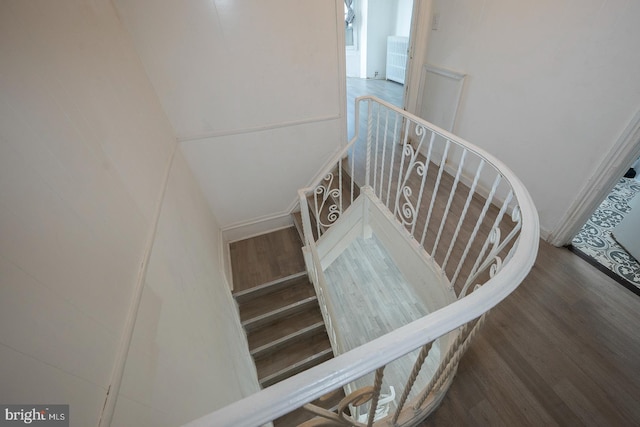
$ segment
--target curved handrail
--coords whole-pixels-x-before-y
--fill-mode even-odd
[[[477,318],[495,306],[517,288],[524,279],[535,262],[539,240],[539,228],[538,215],[532,199],[523,184],[505,164],[480,148],[454,135],[392,105],[375,97],[365,96],[356,99],[356,104],[363,100],[371,100],[402,114],[418,124],[424,124],[436,133],[463,146],[494,167],[510,185],[520,210],[521,224],[517,246],[508,263],[482,286],[457,301],[372,341],[358,347],[321,364],[184,425],[191,427],[202,426],[259,426],[275,419],[371,372],[463,325]],[[350,143],[334,157],[339,162],[359,137],[358,125]],[[301,197],[314,186],[299,190]],[[359,113],[356,107],[356,119]]]

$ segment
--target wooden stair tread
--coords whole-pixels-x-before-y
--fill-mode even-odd
[[[242,322],[242,325],[247,333],[248,333],[267,324],[272,323],[276,320],[308,309],[310,307],[318,304],[317,297],[315,295],[269,312],[246,320]]]
[[[310,306],[305,310],[282,318],[277,319],[273,322],[266,324],[261,327],[256,329],[248,334],[248,341],[250,350],[266,345],[288,335],[322,321],[323,319],[318,305]]]
[[[307,271],[303,271],[262,284],[255,284],[232,294],[238,305],[242,325],[246,333],[250,352],[255,364],[261,387],[267,387],[332,358],[333,353],[313,285],[309,282]],[[257,243],[252,247],[248,242],[245,246],[252,251],[250,255],[272,270],[277,272],[281,264],[280,252],[264,251]],[[290,247],[300,243],[297,233],[287,233],[283,246]],[[248,281],[252,283],[256,281],[249,277]],[[260,242],[270,240],[264,237]],[[269,279],[278,276],[268,275]]]
[[[320,321],[306,327],[297,330],[276,340],[274,340],[261,346],[254,348],[250,352],[254,360],[258,360],[287,346],[291,346],[294,343],[305,338],[319,333],[325,330],[324,322]]]
[[[289,286],[290,284],[300,280],[304,280],[307,276],[306,270],[294,274],[271,281],[258,286],[250,287],[252,288],[232,293],[239,305],[249,301],[263,296]]]
[[[308,281],[306,275],[285,287],[281,287],[272,292],[263,295],[259,298],[254,298],[248,301],[239,304],[240,317],[242,321],[254,318],[300,301],[316,295],[313,287]]]
[[[294,375],[333,358],[333,353],[331,347],[304,359],[286,368],[285,368],[259,380],[261,387],[268,387]]]
[[[322,331],[273,353],[266,357],[256,360],[256,367],[261,384],[272,384],[286,378],[311,366],[317,365],[317,360],[326,360],[324,356],[332,356],[331,346],[326,331]]]

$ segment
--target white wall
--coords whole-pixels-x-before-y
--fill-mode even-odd
[[[397,5],[395,26],[393,35],[400,36],[409,37],[410,33],[411,21],[413,4],[413,0],[398,0]]]
[[[360,78],[360,68],[361,64],[360,49],[346,50],[346,76],[351,77]]]
[[[366,30],[367,34],[366,45],[362,47],[367,50],[366,59],[366,78],[386,79],[386,61],[387,37],[394,34],[396,22],[397,6],[396,2],[385,0],[368,0],[368,14],[366,24]]]
[[[440,13],[439,29],[430,33],[427,63],[468,74],[455,132],[498,156],[522,179],[534,198],[539,211],[543,234],[552,230],[574,200],[576,193],[588,182],[588,178],[640,106],[640,56],[634,53],[638,50],[640,37],[640,3],[620,0],[605,2],[568,0],[539,2],[496,0],[475,1],[465,0],[455,2],[435,0],[433,12]]]
[[[146,0],[116,0],[117,7],[132,37],[150,78],[189,161],[221,226],[226,229],[262,221],[266,218],[287,218],[298,189],[307,184],[323,164],[346,140],[346,124],[344,116],[344,57],[340,55],[344,42],[341,1],[301,2],[294,0],[277,0],[266,2],[238,2],[199,0],[185,2]],[[292,157],[305,167],[303,171],[290,162]],[[234,153],[233,161],[227,159],[230,152]],[[304,139],[313,132],[313,140]],[[232,148],[228,144],[244,144]]]
[[[170,157],[176,145],[174,134],[132,45],[109,0],[26,1],[0,1],[0,385],[1,403],[70,403],[72,426],[96,426],[103,407],[125,322],[156,215]],[[147,284],[161,298],[160,286],[178,288],[198,285],[200,294],[207,285],[210,298],[203,298],[199,305],[186,306],[182,301],[165,302],[158,315],[184,313],[185,322],[210,322],[211,330],[208,340],[182,349],[182,359],[172,359],[175,371],[191,368],[215,369],[209,362],[224,360],[224,372],[232,371],[227,360],[248,360],[247,351],[241,352],[242,338],[225,341],[237,331],[238,320],[222,291],[226,289],[216,259],[209,259],[222,242],[211,219],[178,155],[171,178]],[[139,382],[138,387],[147,387],[189,410],[192,397],[172,384]],[[218,384],[207,384],[212,407],[247,392],[252,372],[245,371],[223,399],[218,393]],[[182,263],[191,262],[190,277],[181,270],[169,272],[158,268],[158,256]],[[172,326],[160,321],[157,326],[159,336],[171,336]],[[176,217],[175,204],[188,207]],[[215,318],[200,314],[206,309],[215,313]]]
[[[248,352],[244,333],[238,320],[235,305],[222,277],[220,230],[182,154],[178,151],[172,167],[151,256],[138,316],[113,419],[112,426],[177,426],[200,417],[259,389],[255,368]]]
[[[366,78],[386,79],[386,59],[387,37],[395,35],[408,37],[410,32],[412,6],[414,0],[400,0],[396,1],[380,0],[359,0],[356,5],[356,21],[359,31],[358,51],[347,51],[347,76]]]
[[[366,44],[366,33],[363,39],[363,30],[367,27],[363,25],[366,17],[363,13],[363,7],[366,11],[367,0],[354,0],[353,5],[355,16],[353,24],[354,32],[354,40],[355,46],[353,47],[346,48],[346,76],[349,77],[361,78],[361,52],[364,41]]]

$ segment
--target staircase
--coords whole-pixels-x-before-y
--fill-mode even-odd
[[[304,234],[305,251],[293,226],[288,228],[230,244],[235,296],[262,387],[278,383],[195,420],[189,426],[284,425],[358,425],[362,414],[377,426],[400,426],[419,425],[437,408],[451,385],[460,360],[481,327],[487,312],[518,287],[535,261],[539,232],[536,209],[523,184],[502,162],[477,147],[394,106],[370,96],[356,99],[356,131],[352,141],[331,160],[331,165],[312,184],[298,191]],[[393,250],[402,273],[429,306],[429,314],[380,337],[342,352],[328,363],[319,363],[333,356],[329,341],[340,351],[342,345],[334,325],[339,297],[328,298],[325,270],[347,243],[361,234],[385,238],[384,244]],[[388,415],[377,421],[374,416],[384,398],[383,379],[396,368],[390,365],[403,356],[409,359],[410,370],[394,380],[401,392]],[[325,410],[335,405],[329,401],[358,379],[364,383],[341,400],[336,413]],[[359,192],[345,173],[345,158],[354,177],[364,185]],[[436,368],[425,381],[418,381],[418,371],[425,365]],[[308,421],[298,417],[302,408],[318,416]],[[373,306],[367,318],[378,314]],[[313,373],[302,371],[313,366]],[[366,116],[359,113],[366,108]]]
[[[329,340],[324,325],[313,286],[308,280],[305,271],[233,294],[239,306],[242,324],[247,334],[250,352],[255,362],[260,383],[263,388],[267,387],[329,359],[333,356]]]
[[[237,291],[233,295],[239,307],[241,321],[247,335],[250,353],[255,363],[261,388],[265,388],[332,358],[333,354],[313,286],[309,281],[305,270],[291,274]],[[232,263],[235,277],[240,276],[239,281],[247,281],[244,276],[253,277],[257,271],[271,270],[267,276],[289,271],[303,265],[300,239],[292,227],[232,244]],[[313,416],[300,409],[274,421],[275,426],[299,425]],[[319,399],[314,403],[327,409],[334,409],[344,394],[340,389],[339,392]],[[282,250],[281,246],[290,248],[296,246],[298,251]],[[291,256],[300,257],[292,263]],[[234,259],[235,252],[242,260]],[[238,253],[243,250],[242,258]]]

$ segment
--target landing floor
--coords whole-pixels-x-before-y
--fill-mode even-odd
[[[234,293],[244,290],[300,272],[305,271],[304,259],[301,250],[302,243],[294,226],[229,244],[230,245],[230,255],[233,274]]]
[[[357,238],[347,248],[324,272],[328,284],[327,298],[334,302],[336,328],[341,334],[340,340],[345,348],[345,352],[377,338],[428,314],[427,308],[405,279],[378,238],[373,235],[370,239]],[[417,351],[395,362],[385,369],[382,392],[387,393],[391,384],[395,387],[398,401],[418,353]],[[417,382],[418,390],[423,389],[435,370],[435,363],[426,363]],[[354,389],[372,385],[374,376],[373,374],[356,381]],[[439,357],[439,348],[435,345],[429,360]]]

